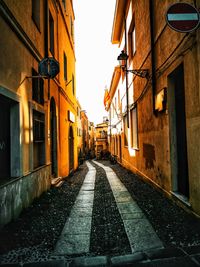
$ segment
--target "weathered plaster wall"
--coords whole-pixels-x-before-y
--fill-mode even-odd
[[[200,138],[199,140],[200,132],[200,33],[198,29],[195,37],[196,41],[195,45],[188,54],[184,57],[185,74],[186,96],[186,113],[187,119],[186,123],[187,127],[187,141],[189,173],[190,191],[190,202],[194,211],[200,215],[200,163],[199,165],[200,159]]]
[[[0,187],[0,228],[12,220],[18,217],[23,208],[25,208],[29,206],[35,198],[40,196],[43,192],[49,190],[51,183],[50,175],[51,169],[50,171],[50,166],[46,166],[28,175],[12,181]]]

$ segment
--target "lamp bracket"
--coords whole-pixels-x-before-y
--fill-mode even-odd
[[[149,76],[149,70],[147,69],[134,69],[132,70],[126,70],[126,72],[130,72],[137,76],[141,77],[142,78],[148,78]]]

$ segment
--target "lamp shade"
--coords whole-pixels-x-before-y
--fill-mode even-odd
[[[126,67],[126,63],[128,58],[128,56],[124,51],[123,49],[120,54],[117,58],[117,60],[118,60],[121,67],[124,68]]]

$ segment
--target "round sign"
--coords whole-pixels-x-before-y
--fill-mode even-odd
[[[38,70],[39,74],[42,76],[46,76],[48,78],[54,78],[59,72],[59,62],[54,59],[55,58],[47,57],[49,58],[45,58],[39,63]]]
[[[200,15],[197,9],[193,6],[187,3],[175,3],[168,8],[166,15],[166,19],[169,26],[174,30],[180,32],[190,32],[198,28],[200,23]]]

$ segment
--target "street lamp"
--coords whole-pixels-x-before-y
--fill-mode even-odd
[[[120,66],[122,69],[124,71],[128,73],[129,72],[133,73],[133,74],[142,78],[148,78],[149,76],[149,70],[147,69],[138,69],[128,70],[127,67],[127,61],[129,56],[124,51],[123,49],[120,54],[117,58],[117,59],[119,62]]]

